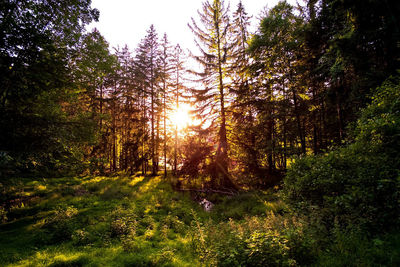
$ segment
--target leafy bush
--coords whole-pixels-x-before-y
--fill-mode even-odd
[[[235,221],[231,219],[227,222],[222,222],[217,224],[211,220],[205,223],[200,221],[195,214],[195,219],[192,224],[192,247],[201,260],[207,265],[226,266],[287,266],[308,265],[312,263],[313,258],[311,246],[310,237],[305,235],[301,229],[305,226],[296,218],[288,219],[279,215],[275,215],[272,211],[268,214],[268,217],[262,218],[256,216],[246,217],[241,221]]]
[[[75,229],[75,225],[73,219],[78,213],[78,210],[72,206],[66,207],[58,207],[53,216],[48,219],[43,226],[45,230],[49,233],[48,238],[48,242],[55,243],[65,241],[71,239]]]
[[[93,239],[90,233],[84,229],[80,229],[76,230],[72,233],[71,238],[74,245],[86,245],[90,243],[91,243],[92,239]]]
[[[359,225],[363,227],[372,227],[376,229],[383,229],[387,226],[393,226],[399,222],[400,206],[400,152],[400,78],[390,78],[375,92],[372,103],[362,111],[361,116],[354,128],[353,143],[324,155],[310,156],[297,159],[290,167],[284,182],[284,190],[286,198],[294,207],[310,212],[315,216],[320,216],[320,221],[331,229],[335,224],[342,225]]]
[[[271,230],[264,232],[256,232],[252,233],[250,237],[246,241],[247,248],[246,250],[248,257],[247,264],[253,266],[285,266],[295,265],[296,262],[288,257],[289,252],[289,248],[287,245],[288,241],[286,238]]]
[[[118,209],[114,211],[113,211],[111,215],[112,219],[110,225],[111,238],[112,237],[119,237],[130,234],[135,236],[136,231],[136,227],[137,221],[136,223],[135,215],[128,212],[122,210],[122,209]]]
[[[318,256],[316,263],[317,266],[399,266],[400,262],[400,236],[397,230],[384,235],[372,238],[368,238],[364,233],[354,229],[341,229],[335,228],[333,231],[332,239],[330,243]]]
[[[187,227],[185,223],[178,218],[178,216],[173,216],[170,214],[168,214],[168,215],[164,217],[163,222],[166,228],[173,230],[176,233],[184,234],[187,230]]]
[[[0,151],[0,177],[4,177],[7,175],[13,174],[14,171],[13,170],[15,167],[14,159],[6,152],[4,151]]]
[[[2,206],[0,206],[0,223],[4,223],[7,222],[8,218],[7,217],[7,213],[6,209]]]

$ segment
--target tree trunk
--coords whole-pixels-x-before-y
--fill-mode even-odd
[[[295,115],[297,124],[298,132],[300,140],[301,146],[301,150],[302,154],[305,154],[306,152],[306,147],[305,138],[301,124],[301,120],[300,115],[298,108],[297,98],[296,93],[294,89],[292,89],[293,98]]]
[[[154,85],[153,80],[154,76],[153,69],[153,65],[151,68],[151,77],[150,75],[151,83],[151,148],[152,168],[152,175],[157,175],[157,167],[155,149],[155,108],[154,103],[155,105],[154,92]]]
[[[219,143],[218,148],[216,154],[216,160],[218,172],[221,180],[220,183],[224,188],[236,188],[236,187],[231,180],[228,170],[229,159],[228,158],[228,148],[226,126],[226,121],[224,90],[222,68],[221,43],[219,33],[219,28],[217,24],[216,27],[218,46],[218,62],[219,84],[220,110],[221,120],[219,135]]]
[[[158,173],[159,167],[159,155],[160,139],[160,115],[158,110],[157,113],[157,127],[156,146],[156,167]]]
[[[115,113],[115,103],[113,103],[113,111],[112,132],[112,143],[113,147],[112,154],[112,170],[115,171],[116,169],[116,130]]]
[[[339,144],[343,139],[343,121],[341,105],[340,100],[340,96],[338,90],[336,90],[336,106],[337,118],[339,133]]]
[[[167,177],[167,142],[166,125],[166,83],[164,79],[163,92],[164,90],[163,106],[164,114],[163,114],[164,138],[164,173],[164,177]]]
[[[142,121],[143,119],[142,129],[143,133],[142,134],[142,175],[145,175],[146,173],[146,167],[145,160],[146,156],[145,155],[145,143],[146,125],[146,107],[145,92],[143,87],[143,97],[142,101],[143,109],[143,116]]]
[[[268,149],[270,150],[268,154],[267,158],[269,173],[271,174],[275,168],[273,161],[273,124],[272,111],[271,109],[270,115],[270,119],[268,122],[267,130],[268,134],[268,139],[270,148]]]
[[[178,141],[178,129],[176,124],[175,126],[175,134],[174,153],[174,176],[178,175],[177,174],[177,159]],[[176,96],[175,94],[176,102],[176,110],[178,110],[179,106],[179,67],[177,64],[176,71]],[[178,61],[179,63],[179,60]]]

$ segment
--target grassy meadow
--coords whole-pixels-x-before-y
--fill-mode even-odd
[[[242,209],[246,209],[248,214],[261,215],[267,210],[278,210],[282,208],[279,201],[265,202],[260,195],[247,195],[241,200],[218,199],[223,206],[230,205],[228,210],[216,204],[212,213],[205,212],[197,202],[193,201],[189,193],[174,192],[169,184],[160,177],[125,176],[115,177],[73,177],[35,180],[27,179],[11,180],[1,185],[2,202],[5,203],[1,210],[1,218],[3,222],[0,227],[0,266],[133,266],[160,265],[187,266],[200,265],[202,258],[197,255],[202,245],[198,231],[204,223],[223,221],[232,218],[239,220],[243,218]],[[237,206],[242,200],[247,200],[251,198],[249,205]],[[253,201],[260,205],[254,205]]]
[[[201,193],[179,192],[172,190],[170,181],[160,176],[152,177],[118,175],[113,177],[71,177],[47,179],[19,179],[5,181],[1,186],[1,199],[2,203],[0,233],[0,266],[229,266],[299,266],[317,265],[335,266],[355,262],[366,266],[382,263],[399,264],[399,252],[393,252],[400,247],[398,235],[371,241],[356,235],[344,238],[340,235],[331,243],[326,241],[315,227],[310,227],[309,219],[294,214],[283,202],[277,190],[243,192],[234,196],[208,195],[207,198],[215,204],[210,212],[205,212],[198,202],[202,197]]]

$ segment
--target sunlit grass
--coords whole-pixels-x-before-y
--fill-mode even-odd
[[[190,209],[202,212],[199,206],[187,196],[172,191],[170,185],[162,181],[160,177],[121,176],[119,177],[80,177],[31,181],[22,179],[24,183],[12,181],[5,187],[8,195],[17,198],[28,196],[39,198],[36,202],[23,201],[17,205],[7,214],[10,220],[0,226],[0,266],[58,266],[88,266],[163,265],[190,266],[197,262],[187,243],[187,235],[190,228]],[[171,221],[165,220],[166,216],[170,217]]]
[[[33,181],[26,179],[4,182],[2,199],[15,199],[14,206],[8,210],[6,223],[0,224],[0,266],[207,266],[223,262],[236,266],[241,258],[244,262],[251,255],[262,255],[257,257],[277,257],[283,263],[293,263],[294,258],[309,263],[313,253],[323,253],[316,259],[324,263],[335,262],[335,257],[328,253],[318,252],[318,248],[311,249],[312,240],[305,234],[307,227],[304,220],[292,215],[274,188],[264,191],[247,191],[233,197],[217,195],[199,196],[208,198],[215,204],[211,212],[206,212],[190,197],[189,193],[175,192],[164,178],[160,177],[122,175],[117,177],[74,177],[55,179],[40,179]],[[364,257],[389,257],[386,252],[377,245],[355,237],[351,240],[365,247],[373,245],[375,256]],[[345,249],[354,247],[350,242],[340,241],[331,248],[339,251],[343,245]],[[395,238],[385,242],[392,247],[399,246]],[[339,258],[343,262],[348,262],[356,256],[349,256]],[[393,255],[395,263],[399,255]],[[359,249],[358,254],[364,253]]]
[[[134,177],[129,184],[130,186],[134,186],[140,182],[141,182],[143,181],[145,177],[143,176],[137,176],[139,177]]]

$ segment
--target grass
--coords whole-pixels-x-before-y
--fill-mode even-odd
[[[176,193],[159,177],[152,178],[139,176],[135,177],[121,176],[117,177],[73,177],[58,179],[43,179],[34,181],[22,179],[9,181],[2,185],[2,202],[5,203],[7,222],[0,225],[0,266],[93,266],[166,265],[170,264],[182,266],[196,264],[188,243],[190,239],[187,235],[193,212],[203,213],[199,206],[186,194]]]
[[[199,258],[193,247],[193,227],[195,219],[205,222],[212,220],[219,222],[233,218],[240,220],[247,214],[265,215],[264,204],[259,195],[248,193],[237,199],[213,196],[218,203],[212,213],[204,212],[200,205],[191,199],[189,193],[175,192],[162,177],[124,176],[116,177],[71,177],[33,180],[29,179],[16,179],[7,181],[2,184],[2,193],[1,201],[5,206],[7,221],[0,225],[0,266],[109,266],[162,265],[185,266],[200,265]]]
[[[0,185],[0,200],[3,205],[0,211],[0,266],[210,266],[214,265],[223,266],[348,266],[397,266],[400,262],[400,236],[395,234],[369,239],[361,235],[347,235],[339,231],[330,243],[315,228],[310,228],[308,219],[290,211],[274,189],[263,191],[248,191],[232,197],[213,195],[206,196],[215,204],[211,212],[205,212],[189,193],[173,191],[168,181],[161,177],[128,176],[120,175],[115,177],[71,177],[48,179],[17,179],[4,181]]]

